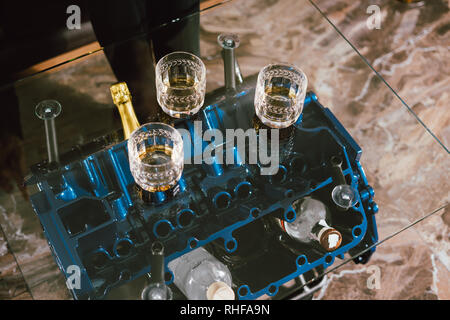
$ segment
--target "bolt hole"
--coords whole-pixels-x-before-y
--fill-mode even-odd
[[[226,247],[228,251],[233,251],[235,249],[236,245],[237,244],[233,241],[229,241],[226,243]]]
[[[298,258],[297,263],[300,267],[301,266],[305,264],[306,264],[306,258],[303,256],[302,256]]]
[[[325,257],[325,261],[328,265],[329,264],[331,263],[333,259],[331,255],[329,255]]]
[[[289,221],[293,221],[294,220],[296,215],[295,212],[294,212],[290,210],[291,211],[286,212],[285,216],[285,220]]]
[[[247,296],[248,294],[248,288],[246,287],[241,287],[239,290],[239,295],[242,296]]]
[[[288,190],[287,192],[286,190],[285,196],[288,198],[292,198],[294,196],[294,192],[292,190]]]
[[[178,218],[178,223],[181,228],[183,228],[189,226],[192,222],[194,218],[194,213],[190,210],[184,210],[180,212]]]
[[[259,215],[261,211],[259,208],[252,208],[250,212],[250,213],[253,218],[257,218]]]
[[[160,221],[156,227],[155,230],[155,235],[160,238],[163,238],[169,235],[171,230],[171,226],[170,226],[169,222],[165,221]]]
[[[269,288],[269,292],[272,294],[275,294],[277,290],[277,287],[275,285],[271,285]]]
[[[247,183],[243,184],[242,184],[237,188],[236,192],[238,199],[243,200],[247,199],[250,196],[251,192],[251,186]]]
[[[133,247],[132,243],[128,240],[121,240],[117,243],[116,248],[116,252],[119,257],[124,257],[128,256],[131,252],[132,247]]]
[[[192,250],[193,249],[197,246],[198,243],[197,240],[194,239],[189,242],[189,246]]]
[[[99,251],[93,254],[92,261],[93,266],[97,269],[100,269],[104,267],[108,263],[109,259],[108,255],[103,251]]]
[[[356,227],[355,229],[354,227],[353,233],[355,237],[357,237],[361,235],[362,230],[358,227]]]
[[[214,201],[216,208],[221,209],[225,209],[229,207],[231,201],[230,196],[228,193],[220,193],[215,197],[215,201]]]

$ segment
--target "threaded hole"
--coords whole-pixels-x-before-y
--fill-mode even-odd
[[[116,248],[117,255],[120,257],[124,257],[129,255],[131,253],[132,245],[129,241],[125,240],[122,240],[117,243]]]
[[[226,244],[226,246],[227,250],[232,251],[235,249],[236,245],[237,244],[233,241],[228,241]]]
[[[303,256],[302,256],[298,258],[297,262],[299,266],[301,266],[305,264],[306,262],[306,258]]]
[[[269,288],[269,292],[272,294],[273,294],[277,291],[277,287],[275,285],[271,285]]]
[[[222,193],[218,195],[215,200],[215,204],[216,208],[220,209],[224,209],[229,207],[231,200],[230,202],[230,197],[229,195],[225,193]]]
[[[168,236],[171,230],[170,224],[167,222],[164,221],[159,223],[158,224],[155,230],[156,236],[162,238]]]
[[[251,186],[248,184],[243,184],[239,186],[237,190],[237,197],[242,200],[246,199],[250,196],[251,190]]]
[[[95,268],[100,269],[104,267],[108,262],[109,258],[107,254],[106,253],[102,251],[95,252],[92,258],[92,263]]]
[[[295,216],[295,213],[293,211],[289,211],[287,212],[286,212],[285,216],[286,220],[290,221],[294,220]]]
[[[257,218],[259,215],[261,211],[259,208],[255,208],[251,209],[251,213],[250,211],[252,217],[255,218]]]
[[[242,296],[246,296],[248,293],[248,288],[246,287],[241,287],[239,290],[239,295]]]
[[[189,226],[192,222],[194,218],[194,214],[191,211],[185,210],[181,212],[180,213],[178,219],[179,226],[183,228]]]
[[[194,240],[194,239],[190,241],[189,244],[190,248],[193,249],[197,246],[197,240]]]

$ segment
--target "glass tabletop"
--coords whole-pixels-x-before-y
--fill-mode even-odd
[[[322,290],[315,297],[326,299],[331,280],[345,276],[344,268],[350,274],[361,275],[364,283],[348,282],[370,291],[365,281],[371,274],[369,268],[374,266],[382,270],[382,286],[390,288],[386,281],[403,281],[402,276],[386,275],[398,264],[416,263],[409,257],[426,255],[431,268],[439,269],[445,283],[448,273],[448,212],[450,159],[445,134],[448,130],[448,109],[438,108],[439,120],[423,110],[416,104],[412,105],[401,95],[407,91],[403,86],[400,94],[385,76],[398,75],[393,66],[388,73],[375,57],[384,53],[374,46],[364,47],[354,39],[350,29],[334,24],[333,18],[343,21],[336,12],[342,12],[325,1],[290,0],[270,1],[234,1],[204,1],[200,3],[200,10],[181,14],[161,23],[141,23],[120,36],[111,37],[111,31],[102,30],[101,19],[96,21],[95,8],[90,8],[94,26],[100,42],[91,44],[72,56],[49,61],[22,75],[12,83],[3,85],[0,94],[15,98],[20,114],[11,112],[11,123],[20,120],[23,135],[22,144],[23,157],[15,146],[10,157],[27,168],[47,158],[43,121],[36,117],[34,111],[36,104],[45,99],[58,100],[62,105],[62,112],[55,120],[60,153],[68,152],[107,135],[108,143],[117,143],[123,140],[120,117],[112,102],[109,87],[118,81],[126,81],[132,93],[135,110],[141,124],[157,118],[159,110],[154,87],[154,64],[166,53],[182,50],[197,53],[206,66],[206,92],[211,96],[225,86],[223,57],[216,38],[222,33],[235,33],[241,42],[235,52],[244,82],[256,85],[256,75],[267,64],[285,62],[300,67],[308,77],[308,91],[313,91],[321,104],[332,112],[362,149],[361,163],[369,183],[373,187],[379,210],[375,215],[379,239],[374,245],[336,259],[327,269],[317,268],[307,276],[291,279],[272,297],[261,295],[260,299],[293,299],[314,294],[313,289]],[[61,274],[50,252],[40,224],[28,200],[24,198],[17,187],[11,194],[0,193],[0,222],[2,233],[0,240],[9,264],[17,264],[17,271],[8,282],[9,290],[15,293],[9,298],[58,299],[71,298]],[[145,279],[111,294],[111,298],[139,298]],[[374,247],[378,247],[367,266],[355,265],[354,260]],[[432,92],[434,100],[440,88],[448,88],[448,78],[437,80],[436,90]],[[428,105],[430,97],[419,91],[419,84],[410,89],[420,95],[423,104]],[[348,287],[340,288],[335,284],[336,290],[354,290]],[[433,291],[441,285],[433,281]]]

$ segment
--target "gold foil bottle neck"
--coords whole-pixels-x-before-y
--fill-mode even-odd
[[[117,107],[119,111],[121,117],[125,139],[128,139],[133,131],[140,127],[139,123],[135,114],[131,99],[132,99],[130,92],[126,83],[125,82],[121,82],[111,86],[110,89],[112,97],[114,103]]]
[[[115,105],[122,104],[127,102],[131,102],[132,97],[127,85],[125,82],[121,82],[111,86],[110,89],[113,101]]]

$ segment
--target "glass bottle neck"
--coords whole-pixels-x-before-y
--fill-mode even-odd
[[[128,139],[133,131],[139,128],[139,123],[135,114],[133,106],[131,100],[126,101],[126,102],[118,104],[117,105],[121,118],[124,132],[124,139]]]

